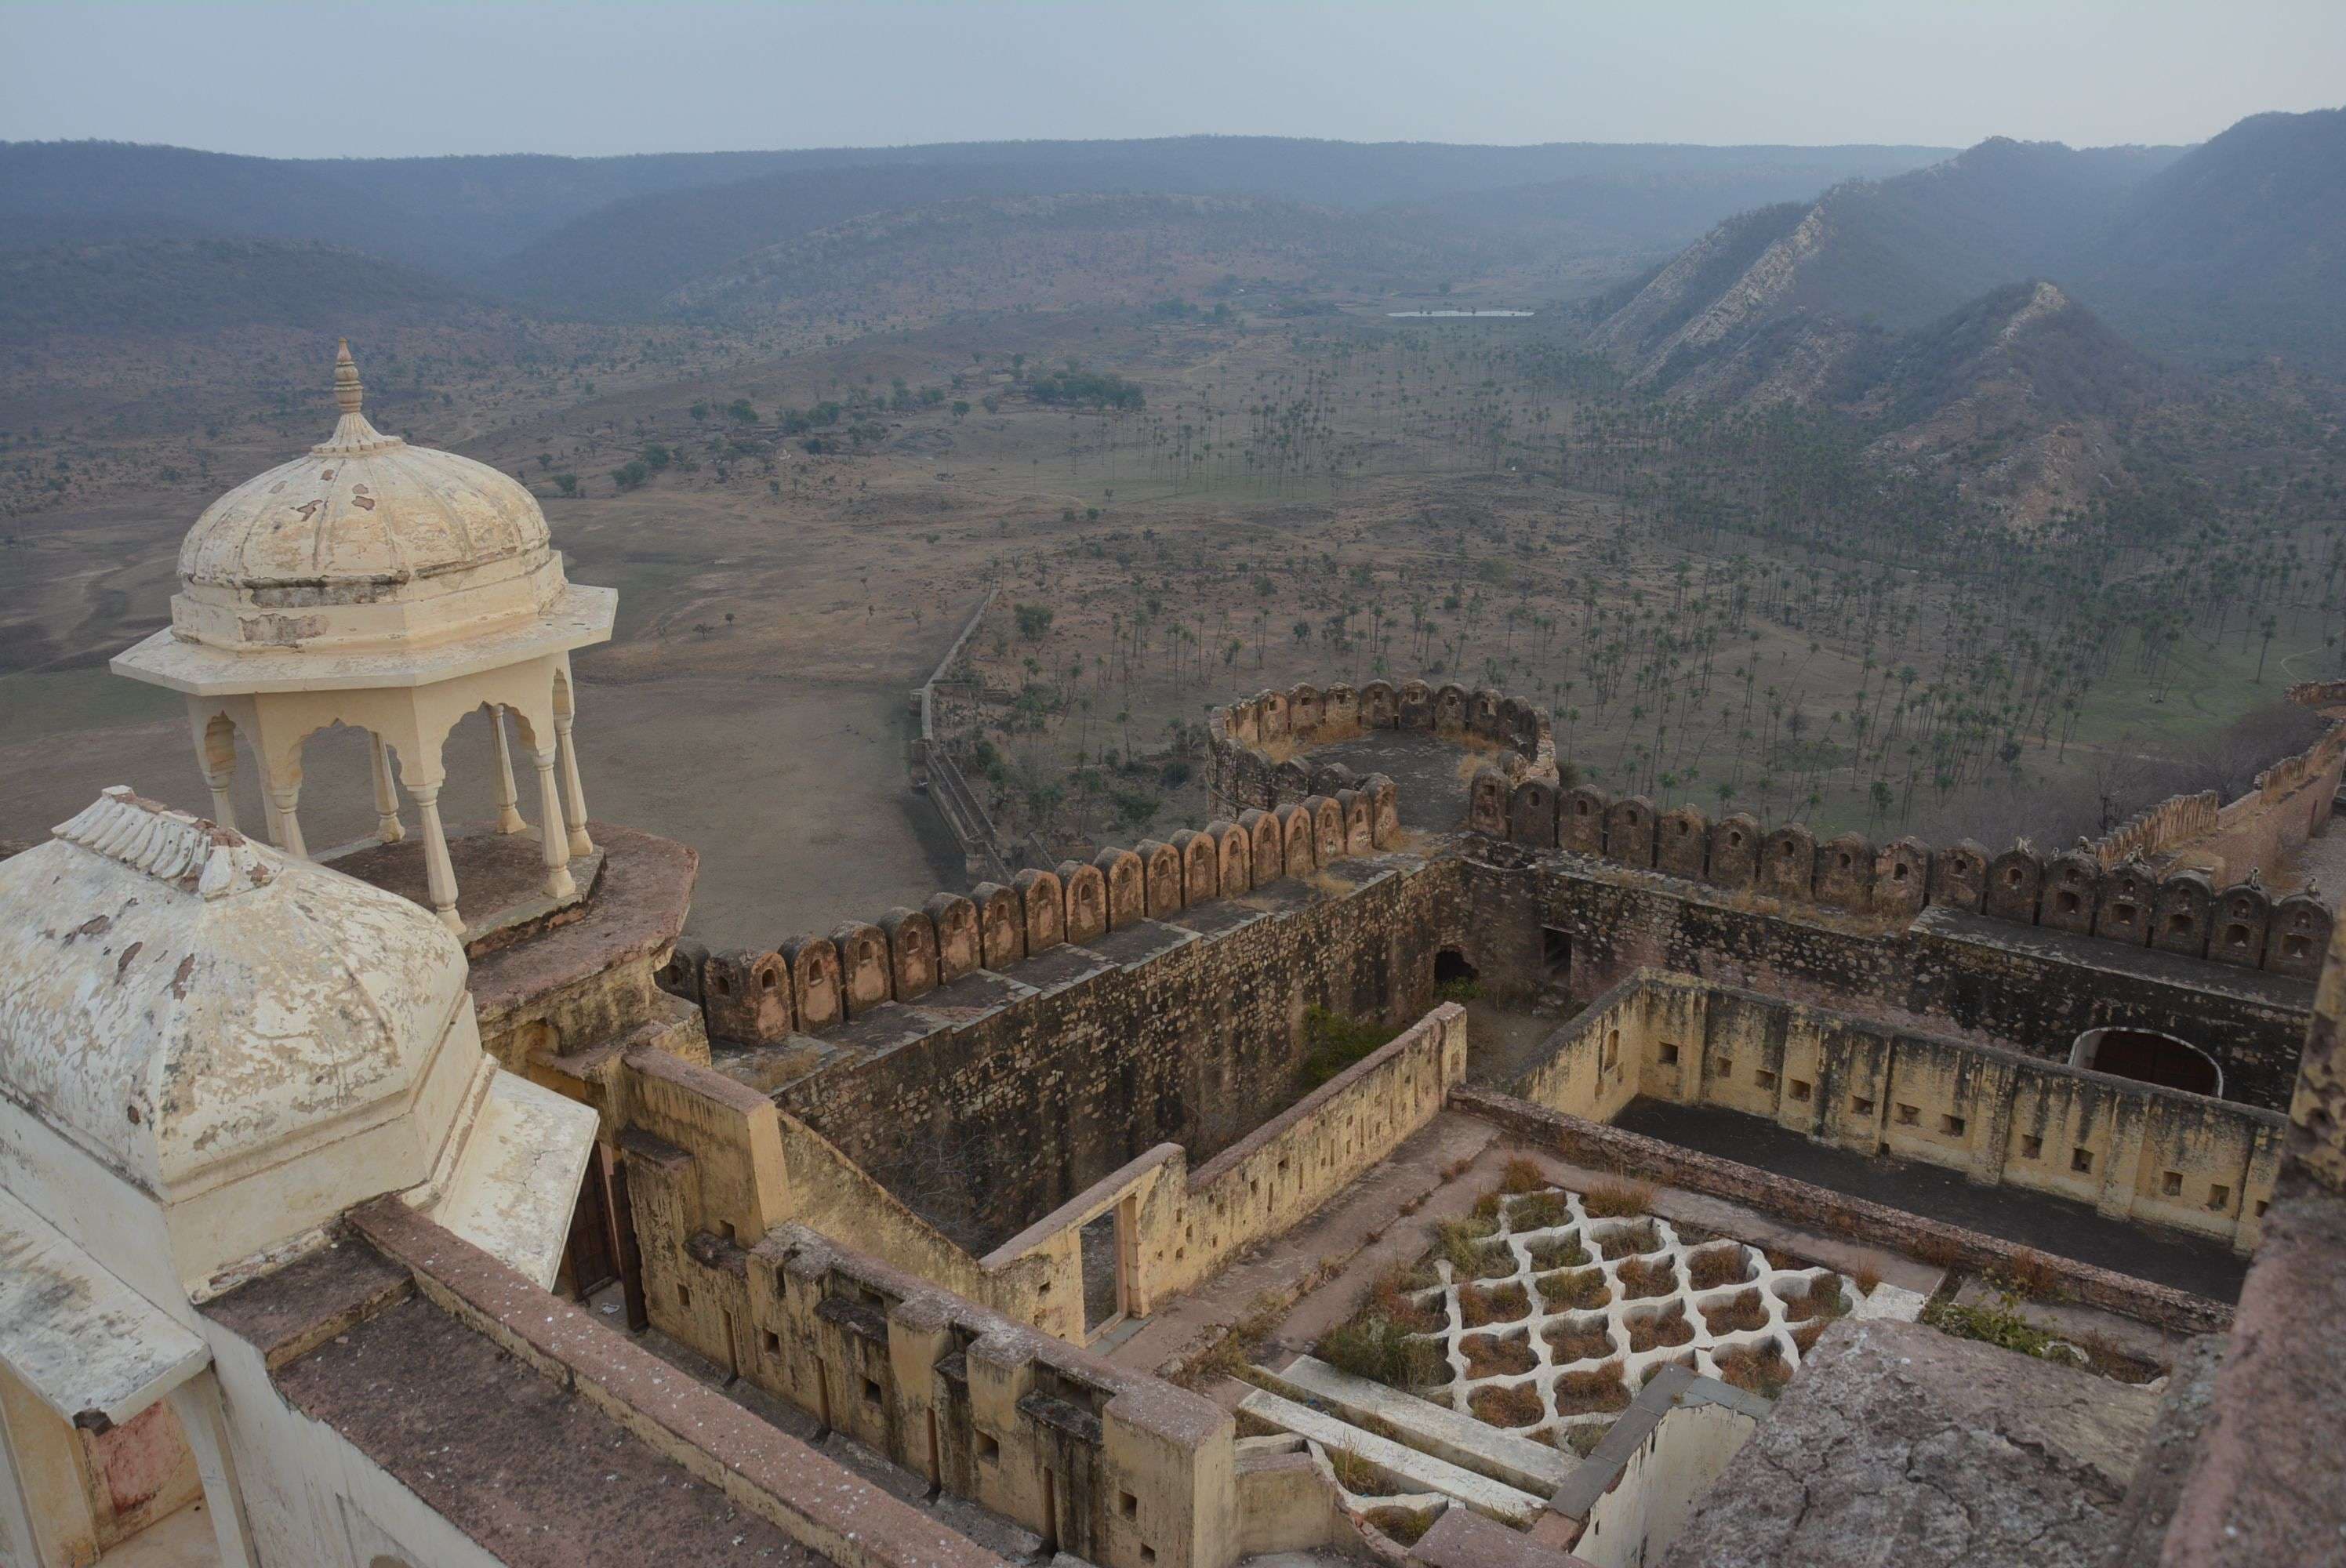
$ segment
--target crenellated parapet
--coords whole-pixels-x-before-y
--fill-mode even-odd
[[[658,978],[661,988],[700,1006],[711,1038],[754,1044],[772,1044],[792,1034],[820,1034],[891,1003],[912,1003],[980,970],[1005,972],[1065,944],[1079,945],[1146,921],[1166,921],[1199,905],[1238,898],[1283,879],[1306,877],[1342,859],[1370,857],[1401,843],[1398,789],[1391,778],[1376,773],[1325,794],[1313,793],[1273,809],[1250,808],[1163,840],[1103,849],[1088,861],[1065,860],[1053,871],[1025,869],[1007,884],[982,881],[967,893],[938,891],[918,908],[894,907],[872,921],[846,920],[825,935],[796,935],[770,950],[710,952],[688,939],[679,941]]]
[[[1358,784],[1351,769],[1337,761],[1311,762],[1308,750],[1371,730],[1413,729],[1457,738],[1462,745],[1479,743],[1492,749],[1494,769],[1510,783],[1542,780],[1554,789],[1559,775],[1550,725],[1538,706],[1489,688],[1471,690],[1454,683],[1433,687],[1415,678],[1397,684],[1381,679],[1359,687],[1300,684],[1285,691],[1267,690],[1209,712],[1209,788],[1218,806],[1274,809],[1314,794],[1328,796]]]
[[[2306,980],[2317,977],[2335,918],[2319,898],[2304,892],[2277,897],[2255,877],[2219,887],[2199,870],[2158,873],[2139,857],[2106,866],[2091,844],[2046,856],[2024,840],[1994,857],[1972,840],[1936,848],[1908,835],[1877,844],[1854,832],[1819,840],[1810,828],[1793,821],[1765,831],[1749,814],[1734,813],[1714,822],[1690,803],[1659,812],[1642,796],[1617,797],[1588,784],[1560,791],[1547,779],[1511,781],[1496,768],[1479,771],[1470,787],[1468,830],[1529,847],[1566,850],[1622,867],[1782,901],[1900,921],[1935,906]]]

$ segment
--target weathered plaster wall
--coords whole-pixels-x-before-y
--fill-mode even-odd
[[[2300,982],[2152,950],[2137,950],[2066,932],[2021,929],[1953,907],[1894,921],[1730,891],[1658,874],[1604,866],[1559,851],[1539,853],[1481,840],[1464,856],[1464,947],[1485,985],[1518,996],[1557,986],[1587,1000],[1647,967],[2065,1062],[2078,1034],[2098,1026],[2132,1025],[2170,1033],[2205,1050],[2222,1065],[2227,1096],[2274,1109],[2286,1103],[2312,991]]]
[[[1678,1103],[1712,1105],[1767,1118],[1791,1131],[1866,1154],[1882,1153],[1960,1170],[1976,1184],[2017,1186],[2093,1205],[2103,1215],[2222,1238],[2244,1254],[2254,1249],[2279,1166],[2283,1120],[2278,1114],[1925,1034],[1894,1030],[1841,1013],[1677,977],[1647,973],[1618,986],[1556,1036],[1554,1054],[1516,1085],[1521,1098],[1596,1120],[1609,1120],[1627,1097],[1594,1070],[1608,1054],[1623,1057],[1637,1093]]]
[[[1158,1145],[979,1258],[910,1209],[799,1118],[721,1074],[648,1048],[629,1053],[623,1150],[636,1191],[635,1221],[657,1322],[666,1311],[678,1336],[719,1357],[733,1339],[713,1295],[691,1285],[724,1248],[746,1247],[785,1221],[856,1245],[857,1251],[1027,1326],[1080,1344],[1087,1338],[1080,1234],[1087,1222],[1112,1210],[1119,1214],[1127,1308],[1137,1315],[1209,1277],[1239,1253],[1300,1223],[1438,1113],[1450,1088],[1464,1079],[1466,1048],[1464,1013],[1448,1003],[1322,1085],[1212,1160],[1193,1169],[1179,1145]]]

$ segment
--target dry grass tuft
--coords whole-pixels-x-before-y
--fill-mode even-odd
[[[1476,1380],[1502,1376],[1516,1376],[1532,1371],[1538,1362],[1526,1334],[1518,1332],[1511,1335],[1480,1334],[1463,1337],[1459,1348],[1468,1363],[1468,1377]]]
[[[1730,1243],[1723,1246],[1713,1246],[1690,1253],[1688,1259],[1690,1285],[1693,1289],[1704,1290],[1749,1282],[1754,1275],[1745,1247],[1739,1244]]]
[[[1632,1319],[1627,1324],[1630,1351],[1638,1352],[1687,1344],[1692,1339],[1694,1329],[1686,1316],[1682,1303],[1673,1303],[1668,1308]]]
[[[1556,1401],[1558,1413],[1567,1415],[1617,1411],[1627,1408],[1632,1400],[1618,1362],[1608,1362],[1589,1370],[1567,1373],[1558,1378],[1556,1388]]]
[[[1675,1263],[1666,1256],[1653,1258],[1631,1258],[1623,1262],[1616,1272],[1616,1279],[1625,1300],[1635,1300],[1672,1294],[1678,1288],[1678,1270]]]
[[[1491,1425],[1510,1428],[1528,1426],[1545,1419],[1546,1412],[1535,1388],[1527,1383],[1479,1390],[1470,1396],[1469,1408],[1477,1418]]]
[[[1627,1217],[1649,1213],[1655,1191],[1651,1184],[1638,1181],[1606,1180],[1591,1184],[1581,1195],[1584,1210],[1592,1217]]]
[[[1712,1335],[1760,1329],[1767,1325],[1768,1318],[1757,1288],[1744,1290],[1725,1301],[1700,1307],[1705,1320]]]
[[[1513,1195],[1524,1195],[1542,1190],[1549,1185],[1544,1173],[1535,1162],[1526,1156],[1516,1156],[1509,1159],[1504,1167],[1502,1191]]]
[[[1464,1326],[1472,1328],[1516,1321],[1528,1315],[1531,1307],[1521,1285],[1509,1284],[1502,1286],[1474,1286],[1462,1290],[1459,1296],[1460,1314]]]
[[[1544,1306],[1548,1311],[1596,1309],[1605,1306],[1611,1300],[1611,1289],[1602,1270],[1596,1268],[1539,1276],[1534,1280]]]

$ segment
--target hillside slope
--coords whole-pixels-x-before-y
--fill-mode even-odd
[[[1937,166],[1889,179],[1837,186],[1812,205],[1770,207],[1730,219],[1683,252],[1594,328],[1589,341],[1644,385],[1698,395],[1808,399],[1834,378],[1836,362],[1876,333],[1914,331],[1997,287],[2049,270],[2113,214],[2128,192],[2174,160],[2173,149],[2074,149],[1997,138]]]
[[[2135,190],[2107,223],[2078,248],[2067,269],[2076,289],[2128,336],[2154,351],[2217,366],[2276,353],[2334,375],[2346,375],[2346,110],[2254,116],[2198,147]]]
[[[2134,421],[2178,391],[2172,376],[2130,347],[2055,283],[2033,280],[1994,290],[1919,331],[1875,343],[1843,362],[1840,379],[1827,390],[1830,400],[1880,431],[1871,453],[1887,463],[1943,473],[1965,495],[2015,524],[2032,524],[2066,511],[2076,512],[2126,481],[2125,441]]]

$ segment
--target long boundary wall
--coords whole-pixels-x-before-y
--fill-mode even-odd
[[[1789,822],[1768,831],[1743,812],[1713,821],[1691,804],[1659,812],[1644,796],[1618,798],[1589,785],[1561,790],[1551,781],[1484,770],[1470,786],[1468,830],[1535,849],[1559,849],[1640,871],[1654,871],[1721,889],[1891,920],[1908,920],[1928,907],[1946,906],[1997,919],[2309,980],[2318,974],[2335,918],[2320,899],[2301,893],[2276,899],[2254,871],[2226,887],[2190,865],[2161,876],[2134,849],[2179,832],[2195,832],[2188,846],[2165,846],[2188,860],[2195,846],[2216,866],[2262,863],[2303,842],[2327,820],[2346,760],[2346,725],[2340,725],[2306,752],[2273,765],[2250,795],[2217,809],[2212,798],[2178,797],[2119,831],[2131,837],[2114,865],[2106,844],[2043,856],[2025,840],[1994,857],[1971,840],[1936,849],[1910,836],[1878,846],[1854,832],[1820,841],[1805,825]]]

